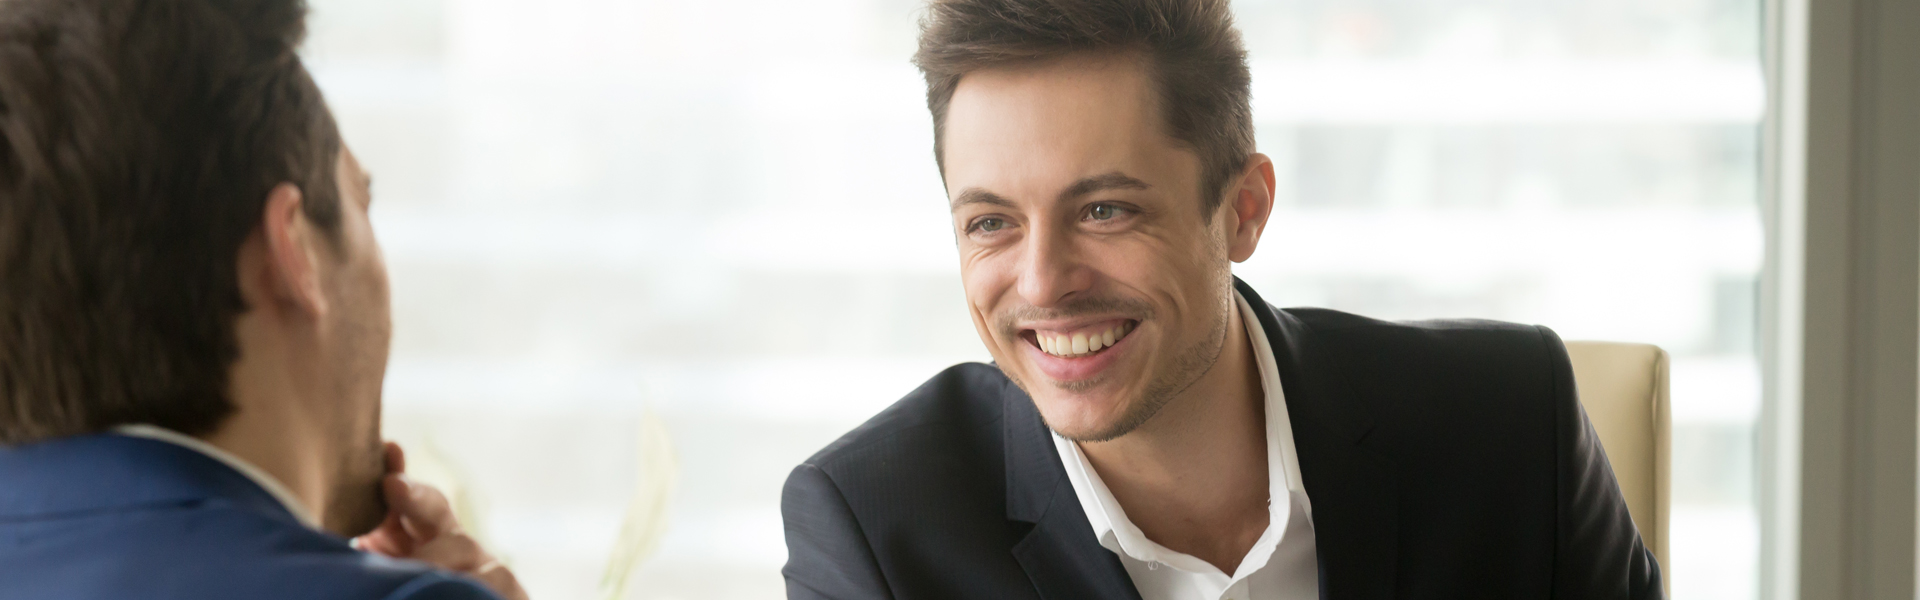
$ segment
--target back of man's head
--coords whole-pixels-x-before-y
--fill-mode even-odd
[[[104,430],[125,423],[147,423],[194,435],[209,433],[236,409],[228,395],[228,370],[239,354],[233,319],[245,310],[235,272],[239,248],[261,220],[265,199],[275,185],[289,181],[304,191],[304,215],[330,235],[338,229],[340,207],[334,175],[341,139],[319,92],[295,51],[304,34],[305,3],[300,0],[7,0],[0,7],[0,445]]]

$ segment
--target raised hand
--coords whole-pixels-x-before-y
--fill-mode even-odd
[[[388,474],[383,482],[383,490],[389,510],[386,520],[373,531],[354,540],[355,548],[392,557],[419,560],[449,571],[460,573],[480,581],[505,600],[528,600],[528,596],[510,570],[465,532],[455,518],[446,497],[434,487],[413,480],[404,474],[406,456],[398,444],[387,442],[386,449]]]

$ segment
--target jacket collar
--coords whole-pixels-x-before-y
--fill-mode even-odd
[[[1030,397],[1009,380],[1003,384],[1005,457],[1007,478],[1007,511],[1009,520],[1032,524],[1032,528],[1011,550],[1043,599],[1051,600],[1086,599],[1141,600],[1119,558],[1099,544],[1077,499],[1047,429]]]
[[[318,518],[288,489],[275,477],[244,459],[207,442],[174,431],[151,425],[141,424],[118,426],[111,431],[121,435],[158,440],[193,450],[217,461],[246,477],[274,498],[303,524],[312,529],[322,528]]]
[[[300,526],[300,522],[274,497],[244,475],[206,455],[167,442],[115,434],[94,434],[61,438],[0,449],[0,520],[51,517],[65,514],[214,500]]]
[[[1375,435],[1379,409],[1349,387],[1329,345],[1299,317],[1265,303],[1249,285],[1235,278],[1235,287],[1255,308],[1271,344],[1290,413],[1302,475],[1313,510],[1323,598],[1348,599],[1390,598],[1394,595],[1397,558],[1397,494],[1390,464],[1379,450],[1380,436]]]
[[[1367,444],[1377,422],[1375,409],[1350,391],[1305,323],[1285,311],[1272,308],[1249,286],[1235,277],[1235,289],[1253,305],[1274,352],[1292,423],[1303,478],[1313,505],[1323,598],[1368,599],[1391,597],[1395,586],[1397,532],[1395,487],[1386,461]],[[1030,397],[1008,380],[1003,384],[1007,519],[1034,525],[1012,551],[1044,598],[1140,598],[1118,557],[1098,544],[1065,473],[1064,465]]]
[[[1071,494],[1071,487],[1060,488],[1067,479],[1062,459],[1053,448],[1049,431],[1030,397],[1008,379],[1002,385],[1002,400],[1004,404],[1004,453],[1006,464],[1007,512],[1010,520],[1032,523],[1040,522],[1052,506],[1054,497],[1062,488]]]
[[[1250,286],[1236,277],[1234,281],[1236,290],[1252,305],[1273,350],[1276,365],[1287,396],[1290,414],[1299,405],[1311,405],[1327,409],[1320,412],[1337,430],[1336,434],[1358,444],[1373,430],[1376,421],[1372,405],[1352,400],[1353,396],[1339,377],[1325,348],[1320,347],[1314,333],[1298,318],[1265,302]],[[1292,400],[1297,393],[1309,396],[1299,402]],[[1294,429],[1301,429],[1296,418]]]

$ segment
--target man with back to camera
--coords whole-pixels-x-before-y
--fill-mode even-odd
[[[1275,309],[1231,274],[1230,264],[1251,257],[1272,210],[1274,177],[1271,159],[1254,151],[1245,56],[1225,0],[931,0],[915,61],[924,72],[971,317],[996,363],[953,366],[792,471],[782,498],[789,557],[784,573],[790,598],[1112,598],[1224,600],[1427,598],[1661,598],[1660,569],[1637,535],[1601,447],[1577,401],[1566,351],[1550,329],[1484,321],[1390,323],[1322,309]]]
[[[0,599],[525,599],[513,576],[459,529],[439,492],[401,477],[405,458],[379,438],[380,397],[390,329],[386,271],[368,220],[369,179],[343,144],[330,112],[296,53],[307,9],[299,0],[10,0],[0,7]],[[356,550],[344,536],[356,536],[360,549],[448,567],[472,578]]]

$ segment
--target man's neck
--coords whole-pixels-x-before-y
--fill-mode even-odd
[[[301,504],[300,508],[317,517],[323,516],[332,482],[328,481],[329,470],[323,459],[333,455],[324,447],[325,441],[312,427],[315,420],[295,412],[300,403],[290,401],[291,389],[281,378],[268,376],[246,367],[243,361],[235,366],[229,394],[237,409],[215,432],[198,437],[204,441],[247,462],[275,479]]]
[[[1266,444],[1264,395],[1259,370],[1237,301],[1231,311],[1226,342],[1212,369],[1141,427],[1112,441],[1079,444],[1086,456],[1132,522],[1151,540],[1168,548],[1203,559],[1231,575],[1267,527],[1269,486]]]

